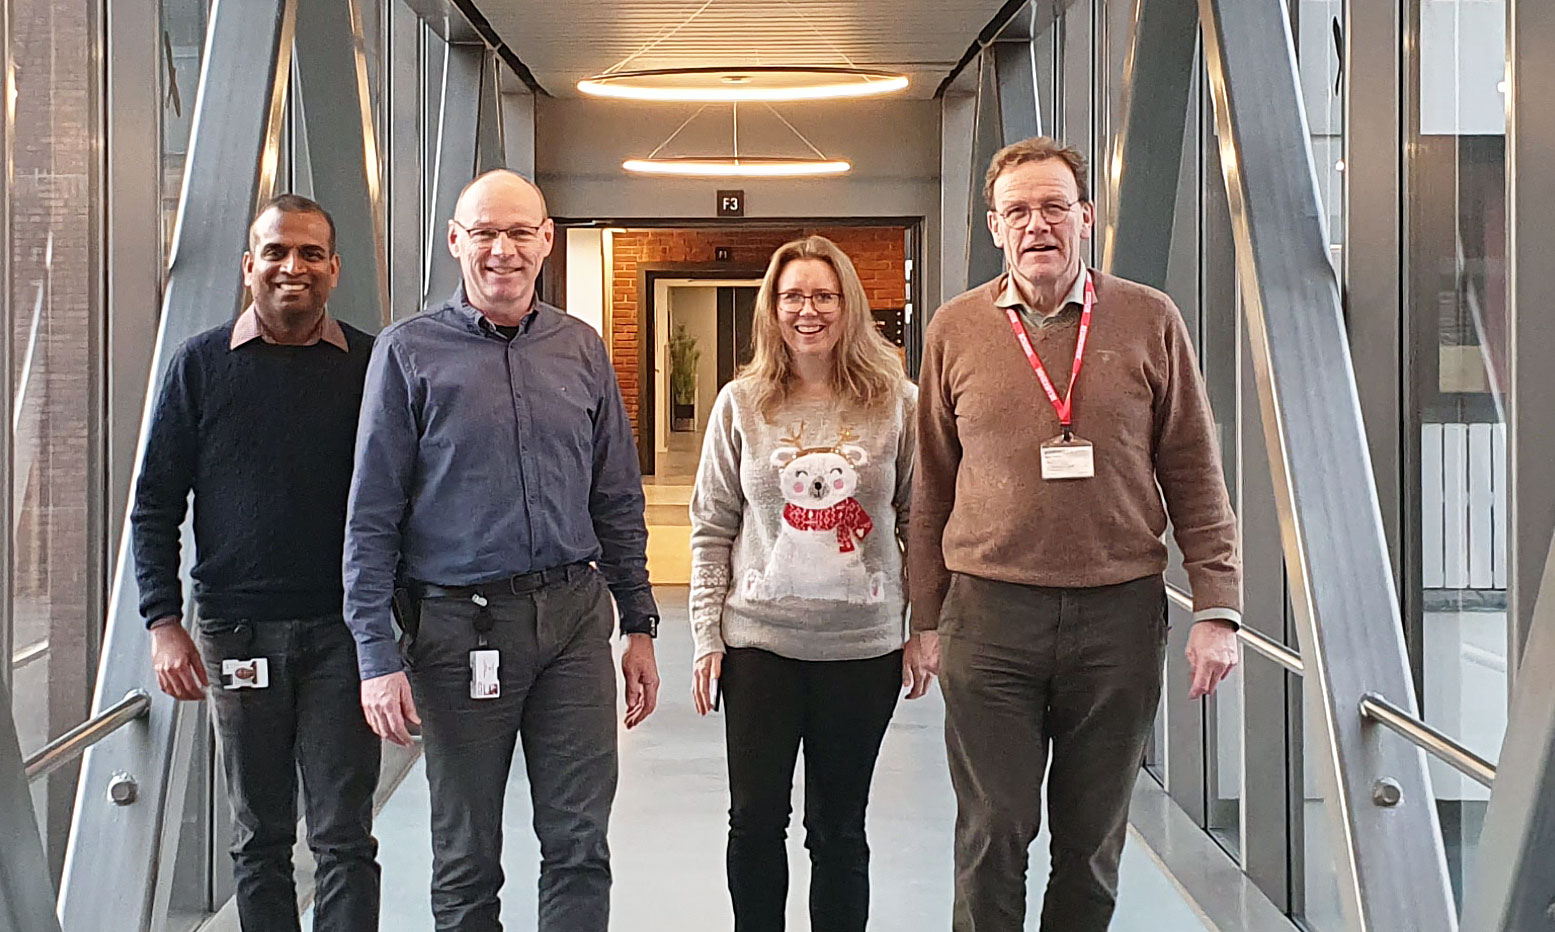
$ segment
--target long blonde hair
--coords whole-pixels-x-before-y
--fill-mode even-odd
[[[765,418],[788,398],[793,373],[791,356],[781,334],[777,313],[778,280],[784,268],[793,260],[814,259],[828,263],[838,277],[841,293],[840,334],[833,350],[830,383],[843,401],[861,409],[873,408],[895,397],[906,377],[898,352],[877,330],[866,292],[850,259],[832,240],[814,234],[785,244],[774,252],[756,298],[753,319],[752,359],[738,374],[753,384],[757,406]]]

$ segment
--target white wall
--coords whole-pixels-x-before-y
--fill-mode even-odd
[[[604,336],[606,290],[609,280],[605,273],[603,243],[604,231],[599,229],[574,228],[566,230],[566,283],[567,313],[587,322]]]
[[[717,354],[718,342],[717,288],[705,286],[680,286],[669,288],[670,322],[669,334],[673,334],[676,324],[685,324],[689,335],[695,339],[701,354],[699,359],[696,410],[697,429],[704,428],[717,393]]]
[[[869,217],[924,217],[924,295],[935,304],[939,294],[940,105],[934,100],[834,102],[779,106],[779,112],[828,156],[848,159],[855,167],[846,175],[826,179],[677,179],[634,176],[621,169],[623,159],[648,155],[695,111],[696,106],[541,97],[535,103],[537,181],[545,191],[553,215],[573,219],[716,219],[715,191],[734,187],[746,191],[746,217],[809,219]],[[787,155],[814,154],[763,106],[747,105],[740,109],[741,152]],[[731,116],[729,107],[711,106],[659,155],[730,154]]]

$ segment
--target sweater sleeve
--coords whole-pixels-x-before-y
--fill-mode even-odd
[[[920,372],[916,417],[917,456],[913,471],[907,558],[913,630],[933,630],[938,628],[941,607],[950,582],[943,549],[943,535],[954,504],[957,477],[962,451],[956,424],[954,403],[946,380],[943,330],[930,325]]]
[[[729,384],[719,393],[710,416],[690,506],[691,535],[691,559],[690,618],[695,648],[694,660],[710,653],[723,652],[722,615],[732,576],[732,547],[743,520],[744,498],[740,482],[742,440],[735,422],[734,382]]]
[[[1210,609],[1229,609],[1234,614],[1241,612],[1241,573],[1236,524],[1224,478],[1215,423],[1185,323],[1175,306],[1169,306],[1165,339],[1168,366],[1166,382],[1156,390],[1154,422],[1156,473],[1192,590],[1195,612],[1200,617],[1226,617]]]
[[[148,624],[166,616],[183,616],[183,587],[179,577],[181,561],[181,527],[188,509],[188,499],[194,483],[198,457],[198,419],[194,388],[198,381],[192,353],[185,344],[168,364],[152,413],[130,517],[141,613]]]

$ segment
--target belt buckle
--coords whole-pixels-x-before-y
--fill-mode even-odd
[[[536,573],[516,574],[508,578],[508,587],[511,594],[516,596],[533,592],[540,588],[544,585],[543,575]],[[522,585],[520,581],[525,581],[532,577],[538,577],[538,583],[531,585]]]

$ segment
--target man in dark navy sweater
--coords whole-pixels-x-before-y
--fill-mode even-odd
[[[331,318],[325,304],[340,275],[333,220],[315,201],[284,194],[268,202],[254,219],[242,268],[254,302],[237,320],[194,336],[170,360],[151,421],[131,517],[141,611],[151,630],[153,663],[161,690],[179,699],[199,700],[209,689],[236,826],[232,850],[239,916],[244,932],[299,930],[292,858],[297,819],[297,773],[301,771],[310,846],[317,860],[315,932],[364,932],[378,929],[379,875],[371,823],[381,747],[359,707],[355,643],[342,618],[341,558],[356,427],[373,337]],[[184,628],[179,533],[191,490],[194,494],[196,642]]]

